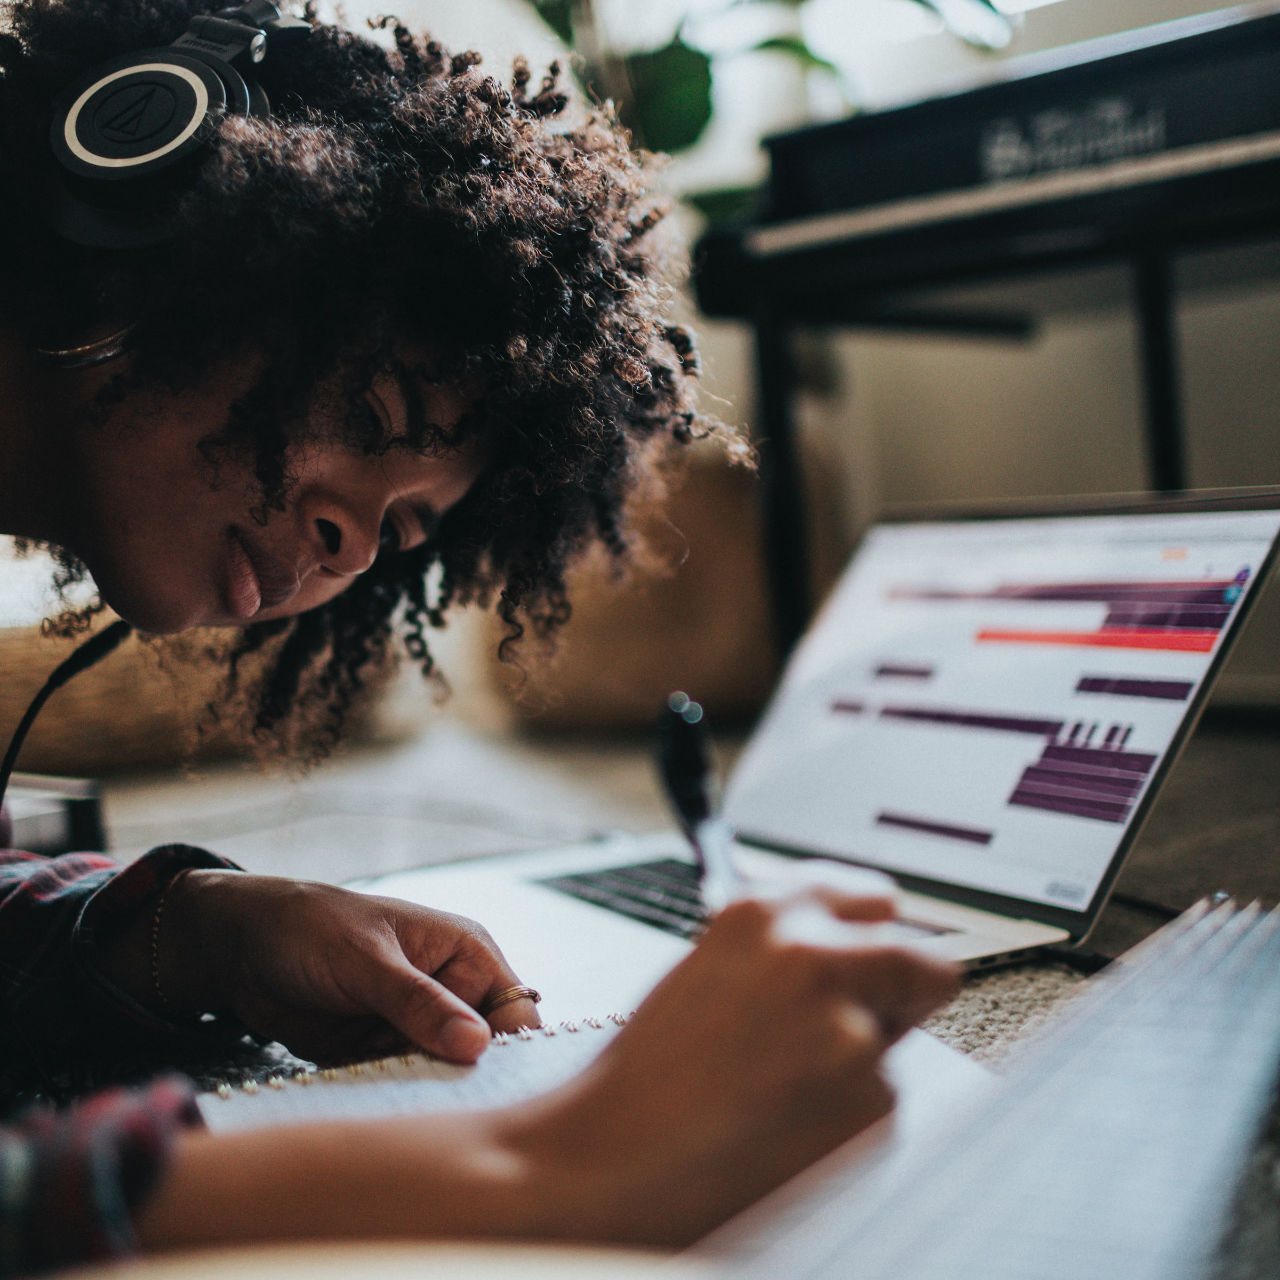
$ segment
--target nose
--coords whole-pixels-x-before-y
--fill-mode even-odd
[[[380,521],[366,521],[335,505],[312,514],[315,532],[323,549],[321,564],[332,572],[341,576],[354,576],[364,572],[371,567],[378,552]]]

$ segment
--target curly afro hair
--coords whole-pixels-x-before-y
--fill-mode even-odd
[[[565,568],[584,546],[601,541],[620,561],[628,551],[624,507],[663,446],[717,430],[696,415],[691,384],[697,362],[689,335],[666,321],[668,270],[652,232],[665,211],[650,192],[652,159],[634,150],[606,107],[570,123],[556,66],[538,83],[518,61],[509,86],[481,71],[476,53],[452,54],[393,19],[379,20],[388,40],[322,24],[308,4],[309,33],[259,71],[273,108],[270,120],[223,119],[210,153],[174,204],[172,236],[143,250],[109,251],[71,246],[53,232],[38,175],[47,172],[50,105],[64,87],[105,58],[176,39],[194,15],[216,7],[182,0],[21,0],[5,6],[0,42],[0,233],[10,249],[0,264],[0,312],[35,345],[121,315],[132,325],[129,368],[107,390],[117,398],[144,387],[189,388],[221,362],[253,351],[270,357],[208,450],[239,450],[252,460],[266,510],[288,501],[288,449],[305,436],[316,389],[338,377],[347,414],[345,444],[374,453],[390,445],[360,405],[375,375],[393,370],[406,345],[430,352],[430,376],[481,389],[477,405],[449,434],[427,422],[400,447],[437,450],[472,432],[482,432],[488,468],[423,548],[384,556],[332,603],[291,620],[249,626],[231,653],[231,687],[245,655],[265,657],[265,673],[243,690],[259,737],[293,739],[305,721],[306,753],[318,757],[338,735],[352,699],[388,653],[395,630],[426,674],[434,672],[425,634],[455,602],[493,605],[507,625],[506,650],[527,632],[547,638],[569,617]]]

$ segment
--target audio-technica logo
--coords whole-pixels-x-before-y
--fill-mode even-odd
[[[149,147],[158,136],[172,130],[177,106],[176,97],[170,88],[157,80],[149,78],[141,81],[134,80],[123,85],[96,105],[93,115],[93,123],[96,130],[105,141],[120,147],[137,148]]]
[[[1026,119],[1002,118],[989,123],[981,138],[979,160],[983,179],[992,182],[1031,177],[1040,174],[1085,168],[1161,150],[1167,145],[1166,113],[1161,103],[1139,105],[1122,98],[1107,98],[1079,106],[1041,111]]]

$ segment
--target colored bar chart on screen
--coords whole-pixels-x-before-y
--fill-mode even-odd
[[[1133,677],[1099,676],[1082,676],[1074,688],[1077,693],[1146,698],[1174,701],[1187,701],[1194,688],[1194,683],[1189,680],[1152,679]]]
[[[1110,822],[1122,822],[1127,818],[1158,759],[1155,754],[1120,750],[1104,744],[1098,747],[1046,746],[1039,760],[1024,771],[1007,803]]]
[[[1210,653],[1218,638],[1218,632],[1187,629],[1105,628],[1094,631],[1045,631],[984,628],[974,638],[980,643],[996,643],[1055,646],[1077,646],[1177,652]]]
[[[1251,570],[1244,568],[1233,577],[1185,581],[1115,581],[1003,585],[984,592],[892,588],[889,600],[1038,602],[1047,604],[1096,603],[1104,606],[1107,614],[1099,627],[1086,629],[983,626],[973,637],[979,643],[1091,647],[1198,653],[1210,653],[1248,582]]]
[[[1130,813],[1159,757],[1154,753],[1125,750],[1133,725],[1114,723],[1104,728],[1099,722],[924,706],[884,705],[875,713],[884,720],[1039,737],[1046,741],[1040,755],[1023,769],[1007,804],[1108,822],[1122,822]],[[875,816],[877,826],[900,828],[949,839],[989,845],[994,832],[935,818],[885,810]],[[867,714],[866,704],[836,698],[828,706],[833,714]]]
[[[1251,596],[1260,591],[1280,524],[1280,511],[1260,511],[892,523],[873,528],[792,660],[779,693],[736,765],[726,793],[726,812],[749,844],[850,860],[928,883],[959,886],[1077,911],[1093,899],[1143,809],[1155,801],[1161,771],[1186,735]]]
[[[1031,717],[924,707],[884,706],[879,713],[883,718],[906,720],[1045,736],[1055,736],[1064,728],[1062,719]]]

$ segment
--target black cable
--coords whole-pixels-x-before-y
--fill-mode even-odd
[[[1051,959],[1086,976],[1091,976],[1109,965],[1113,958],[1089,949],[1065,944],[1050,944],[1039,948],[1039,954],[1046,958]]]
[[[1115,892],[1110,896],[1112,901],[1124,906],[1154,914],[1166,920],[1172,920],[1181,914],[1180,910],[1166,905],[1127,893]]]
[[[2,803],[22,745],[28,732],[48,698],[77,674],[92,666],[112,652],[132,631],[130,624],[122,620],[117,620],[82,644],[51,673],[26,710],[11,739],[0,768],[0,803]]]

